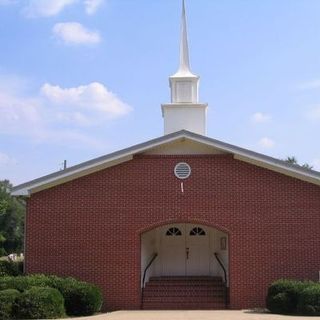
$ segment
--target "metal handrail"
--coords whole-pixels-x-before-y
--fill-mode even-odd
[[[222,262],[219,257],[218,253],[216,252],[215,251],[214,255],[216,259],[221,267],[224,273],[224,281],[227,285],[227,273],[225,268]]]
[[[145,281],[146,273],[149,268],[157,257],[158,255],[158,253],[154,253],[152,257],[149,262],[145,268],[143,276],[142,287],[146,286],[145,285]]]
[[[144,294],[145,280],[147,271],[150,267],[156,258],[157,258],[158,254],[159,253],[154,253],[152,256],[152,257],[147,265],[144,270],[142,283],[141,300],[141,308],[142,310],[143,302]]]
[[[227,308],[228,304],[228,299],[227,282],[227,273],[225,268],[217,252],[215,252],[214,255],[216,259],[221,267],[224,273],[225,290],[225,305]]]

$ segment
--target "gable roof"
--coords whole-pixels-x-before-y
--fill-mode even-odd
[[[12,195],[17,196],[30,196],[31,194],[75,179],[106,168],[131,160],[135,154],[143,153],[165,144],[181,140],[186,139],[196,142],[215,149],[221,152],[233,155],[234,159],[242,161],[261,167],[305,181],[313,184],[320,185],[320,172],[312,170],[306,169],[300,166],[290,164],[282,160],[277,159],[255,152],[204,136],[184,130],[176,132],[115,152],[99,157],[65,169],[16,186],[12,190]]]

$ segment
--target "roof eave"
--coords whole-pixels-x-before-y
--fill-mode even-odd
[[[281,160],[277,159],[251,151],[235,146],[213,139],[184,130],[177,132],[136,145],[80,164],[69,168],[31,181],[14,187],[12,191],[12,195],[17,196],[30,196],[31,194],[80,177],[123,162],[131,160],[135,154],[141,153],[165,143],[169,143],[183,138],[187,138],[193,141],[205,144],[213,147],[224,152],[233,154],[235,159],[275,171],[301,180],[320,185],[320,173],[312,170],[308,170],[294,165],[289,164]]]
[[[32,193],[40,191],[40,189],[46,189],[46,186],[51,187],[58,184],[61,179],[64,183],[74,179],[100,170],[103,165],[107,163],[112,165],[106,166],[109,167],[130,160],[131,160],[134,154],[140,153],[150,148],[153,148],[166,142],[171,142],[186,136],[187,131],[183,130],[177,132],[130,147],[89,161],[70,167],[65,170],[59,171],[30,181],[16,186],[12,189],[11,194],[14,196],[30,196]],[[84,174],[77,175],[80,171]]]

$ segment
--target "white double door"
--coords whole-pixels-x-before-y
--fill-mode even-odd
[[[192,276],[209,275],[210,269],[210,237],[208,228],[201,225],[191,224],[175,224],[162,228],[161,233],[161,249],[162,275],[167,276]]]

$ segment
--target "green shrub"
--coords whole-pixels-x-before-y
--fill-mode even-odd
[[[266,301],[266,305],[269,310],[273,313],[288,314],[297,313],[297,306],[300,293],[307,287],[310,286],[310,282],[304,282],[293,280],[280,279],[271,284],[268,290]]]
[[[13,319],[13,315],[12,311],[13,305],[16,299],[20,294],[18,290],[12,289],[8,289],[6,290],[0,291],[0,319],[6,320],[9,319]]]
[[[15,289],[21,292],[22,292],[29,289],[34,286],[39,287],[51,287],[51,281],[50,277],[40,274],[36,274],[38,275],[23,276],[11,277],[4,277],[0,278],[0,290],[9,289]]]
[[[267,308],[273,313],[286,314],[290,314],[292,311],[292,302],[289,296],[286,292],[282,292],[276,294],[272,296],[268,296],[267,299]]]
[[[0,260],[0,276],[17,276],[22,274],[23,272],[23,262],[19,261],[20,262],[15,262],[4,260]]]
[[[68,316],[88,316],[100,311],[102,304],[102,295],[101,290],[97,287],[91,284],[83,282],[78,281],[72,278],[60,279],[55,279],[56,281],[54,285],[62,294],[65,300],[65,305],[66,311]]]
[[[0,277],[0,290],[11,289],[15,289],[21,292],[29,288],[29,286],[26,280],[27,280],[27,277],[21,276],[14,277],[12,276],[3,276],[5,277]]]
[[[43,287],[34,287],[20,294],[15,301],[13,308],[13,313],[15,318],[20,319],[51,319],[60,318],[65,316],[64,300],[63,297],[59,291],[53,288]]]
[[[309,287],[304,289],[300,294],[297,309],[298,313],[305,315],[320,316],[320,284],[314,284]]]
[[[0,278],[0,290],[9,289],[15,289],[21,292],[23,292],[34,287],[50,287],[59,290],[65,301],[65,307],[67,314],[71,316],[91,315],[101,310],[102,302],[102,295],[100,289],[93,285],[85,282],[80,282],[73,278],[62,278],[55,276],[47,276],[39,274],[37,275],[10,277],[6,277]]]

